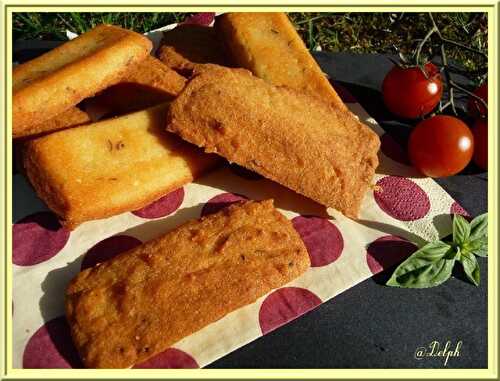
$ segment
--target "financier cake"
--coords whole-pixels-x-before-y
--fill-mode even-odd
[[[141,208],[189,182],[217,164],[217,157],[205,154],[199,149],[164,131],[164,123],[167,105],[163,104],[153,108],[79,127],[56,132],[27,142],[24,154],[24,164],[27,175],[38,195],[59,217],[63,225],[72,230],[84,221],[104,218],[117,214]]]
[[[243,12],[235,13],[226,13],[217,17],[215,23],[215,28],[218,36],[225,47],[225,51],[236,66],[248,69],[255,75],[274,85],[284,85],[320,98],[343,111],[347,108],[329,82],[327,78],[311,55],[291,22],[285,13],[261,12],[262,13]]]
[[[91,110],[95,108],[106,115],[119,115],[147,108],[174,99],[177,94],[181,91],[185,84],[186,79],[153,56],[147,56],[144,60],[132,67],[123,77],[120,82],[106,89],[94,97],[85,101],[86,107]]]
[[[28,139],[44,133],[78,126],[90,123],[92,120],[88,113],[75,106],[73,106],[61,113],[56,115],[50,119],[31,126],[23,131]]]
[[[311,264],[305,246],[289,221],[273,207],[272,200],[258,202],[251,201],[231,206],[197,221],[191,221],[156,239],[82,272],[70,284],[66,293],[66,313],[74,342],[86,368],[125,368],[141,362],[165,350],[183,338],[222,318],[229,313],[253,302],[273,289],[283,286],[306,271]]]
[[[254,76],[246,69],[229,69],[214,65],[206,66],[192,78],[177,98],[171,103],[167,116],[167,129],[177,134],[187,141],[204,148],[206,152],[214,152],[230,161],[254,171],[326,206],[337,209],[349,217],[357,218],[362,199],[371,183],[378,161],[377,154],[380,144],[379,136],[347,111],[319,99],[286,87],[276,87]]]
[[[166,65],[180,73],[188,75],[197,66],[208,63],[217,64],[227,66],[228,62],[224,53],[221,42],[216,34],[215,29],[211,27],[192,24],[181,24],[171,30],[163,32],[163,38],[156,53],[159,59]]]
[[[48,126],[41,123],[67,110],[81,101],[118,82],[130,67],[146,58],[152,48],[152,42],[147,38],[137,33],[114,26],[108,25],[99,25],[88,32],[30,61],[15,67],[13,71],[13,97],[12,102],[13,124],[13,137],[27,136],[31,133],[33,125]]]

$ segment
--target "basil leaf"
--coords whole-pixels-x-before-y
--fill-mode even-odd
[[[471,229],[466,219],[462,216],[458,214],[454,214],[453,223],[453,242],[458,245],[460,245],[467,241],[469,237]]]
[[[409,288],[425,288],[437,286],[450,278],[456,257],[456,254],[451,246],[441,241],[435,241],[427,244],[413,254],[399,265],[389,280],[386,284],[389,286]]]
[[[488,255],[488,237],[484,237],[480,238],[473,241],[468,242],[466,246],[470,252],[478,256],[483,257],[487,257]]]
[[[466,242],[462,245],[462,252],[464,251],[471,252],[475,250],[481,249],[485,243],[486,237],[482,237],[484,238],[477,239],[473,241],[470,240]]]
[[[483,214],[478,216],[471,221],[470,226],[470,234],[469,239],[473,241],[484,237],[487,237],[488,221],[488,217],[487,212]]]
[[[460,256],[459,260],[462,264],[465,273],[468,279],[476,286],[478,286],[480,282],[480,268],[475,256],[471,253],[464,252]]]

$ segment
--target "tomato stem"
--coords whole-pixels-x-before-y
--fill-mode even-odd
[[[440,103],[440,110],[441,112],[448,107],[451,106],[454,114],[457,115],[455,104],[455,90],[458,90],[472,97],[483,105],[487,110],[487,104],[485,100],[468,90],[451,79],[450,72],[454,72],[455,70],[449,66],[446,52],[445,45],[448,44],[460,47],[469,51],[480,55],[487,60],[487,55],[483,52],[465,45],[461,43],[444,38],[439,29],[431,12],[429,15],[432,25],[432,27],[422,42],[418,47],[417,52],[417,63],[419,65],[420,53],[424,43],[435,33],[440,39],[440,51],[442,68],[441,68],[449,94],[449,101],[443,105]]]
[[[430,38],[435,32],[439,32],[436,26],[434,26],[426,35],[423,39],[418,46],[416,53],[416,64],[419,67],[427,80],[429,78],[428,74],[424,68],[423,70],[423,65],[421,64],[420,59],[421,52],[423,47]]]
[[[450,74],[448,70],[448,62],[444,44],[441,44],[440,47],[441,57],[443,69],[443,73],[445,78],[445,80],[449,94],[449,100],[445,106],[440,110],[443,111],[447,107],[451,105],[453,113],[457,116],[457,113],[454,101],[454,89],[452,86],[451,78]],[[434,21],[431,15],[432,22]],[[437,34],[440,34],[439,30]]]
[[[472,97],[483,105],[485,107],[486,111],[488,107],[486,101],[482,98],[479,96],[468,90],[462,86],[451,80],[450,83],[452,86],[462,91],[468,95]]]

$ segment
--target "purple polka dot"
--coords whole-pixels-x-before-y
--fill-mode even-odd
[[[229,193],[224,193],[216,196],[207,201],[203,208],[201,212],[201,216],[204,216],[215,213],[226,207],[227,207],[234,203],[241,201],[246,201],[247,199],[245,196],[237,194]]]
[[[56,216],[50,212],[39,212],[26,217],[22,219],[13,225],[13,263],[19,266],[31,266],[45,261],[56,255],[66,244],[70,236],[70,232],[61,226]]]
[[[148,219],[153,219],[163,217],[168,215],[172,213],[178,209],[182,203],[184,199],[184,188],[180,188],[161,198],[147,206],[141,209],[131,212],[136,216]]]
[[[115,236],[109,237],[95,244],[92,248],[88,250],[83,259],[81,265],[81,270],[92,267],[99,263],[106,261],[125,251],[130,250],[142,244],[140,240],[134,237],[125,235],[117,235]]]
[[[406,165],[410,165],[410,162],[407,153],[400,144],[395,141],[389,134],[385,133],[381,138],[381,150],[386,156],[395,161]]]
[[[430,211],[430,201],[425,191],[412,181],[405,178],[392,176],[388,176],[379,180],[376,185],[378,189],[374,191],[375,201],[382,210],[393,218],[403,221],[413,221],[424,217]]]
[[[458,202],[454,201],[450,209],[450,214],[458,214],[466,218],[471,218],[470,214],[461,206]]]
[[[193,24],[209,26],[214,20],[215,16],[215,12],[200,12],[202,13],[197,13],[187,18],[183,23],[184,24]]]
[[[144,368],[155,369],[166,369],[173,368],[177,369],[182,368],[186,369],[189,368],[199,368],[199,366],[195,359],[190,355],[185,352],[174,348],[170,348],[165,351],[156,355],[142,363],[135,365],[134,368],[139,368],[146,369]]]
[[[24,350],[23,359],[23,368],[34,368],[38,369],[59,368],[82,368],[82,365],[71,338],[70,329],[64,316],[61,316],[54,319],[45,324],[36,331],[29,340]]]
[[[318,267],[327,265],[332,263],[338,259],[342,253],[344,245],[342,234],[336,226],[325,218],[315,217],[298,216],[293,219],[292,223],[302,239],[307,249],[311,262],[311,267]]]
[[[233,163],[229,167],[232,172],[237,175],[245,179],[250,180],[259,180],[264,178],[259,174]]]
[[[388,235],[389,236],[380,237],[368,245],[366,257],[367,264],[372,274],[376,274],[402,261],[418,249],[414,244],[398,236]]]
[[[357,103],[356,99],[350,92],[347,88],[336,81],[331,81],[331,83],[337,93],[344,103]]]
[[[291,287],[288,287],[279,289],[268,295],[262,304],[259,311],[259,322],[263,335],[279,327],[296,318],[313,309],[317,306],[321,304],[321,299],[309,290],[303,288]]]

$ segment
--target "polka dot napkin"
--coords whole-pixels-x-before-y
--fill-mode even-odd
[[[316,204],[276,184],[237,166],[227,166],[177,190],[140,210],[85,224],[70,232],[61,227],[55,216],[40,202],[23,176],[15,175],[13,183],[14,204],[13,209],[13,366],[17,368],[77,368],[82,366],[71,340],[64,314],[64,293],[66,285],[79,271],[139,245],[191,219],[212,213],[238,200],[273,198],[280,211],[290,219],[306,245],[312,265],[309,271],[285,287],[271,292],[252,304],[238,310],[177,343],[171,348],[141,364],[136,368],[192,368],[201,367],[296,318],[363,280],[397,263],[414,251],[423,239],[432,239],[451,233],[451,213],[467,214],[452,198],[431,179],[419,177],[408,164],[404,151],[393,141],[344,88],[336,86],[337,90],[352,111],[381,137],[380,166],[375,177],[376,187],[365,196],[359,221],[354,221],[337,214],[332,219]],[[205,14],[191,21],[209,24],[214,16]]]

